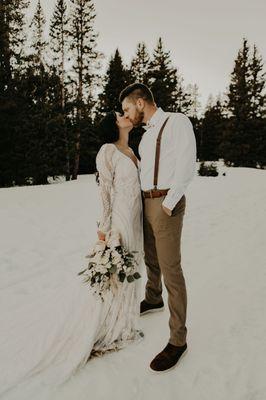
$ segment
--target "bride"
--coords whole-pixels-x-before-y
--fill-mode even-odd
[[[130,342],[140,339],[143,335],[139,326],[140,280],[130,283],[125,281],[118,286],[115,291],[107,291],[104,295],[104,301],[95,296],[89,286],[84,284],[77,274],[64,279],[61,285],[55,288],[48,288],[44,295],[32,299],[26,304],[14,304],[13,309],[6,307],[1,308],[0,363],[0,395],[17,386],[31,381],[50,386],[61,384],[72,376],[79,369],[86,364],[91,355],[122,348]],[[111,112],[100,122],[99,131],[104,137],[105,144],[99,150],[96,160],[99,187],[103,210],[97,234],[100,240],[104,240],[109,231],[113,229],[120,233],[121,244],[131,251],[136,251],[138,269],[141,273],[143,258],[142,213],[142,203],[138,171],[138,160],[128,145],[129,134],[133,127],[130,121],[119,113]]]

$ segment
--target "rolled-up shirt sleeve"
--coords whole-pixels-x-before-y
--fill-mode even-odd
[[[187,187],[194,177],[196,173],[196,142],[192,124],[188,117],[183,114],[180,114],[176,116],[173,128],[173,145],[176,150],[176,161],[174,171],[172,171],[173,178],[168,192],[162,204],[169,209],[173,210],[175,206],[184,194]]]

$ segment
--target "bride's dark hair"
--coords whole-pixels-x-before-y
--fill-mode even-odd
[[[97,127],[97,131],[99,135],[100,139],[100,144],[102,145],[106,143],[112,143],[116,142],[119,138],[119,129],[116,123],[117,119],[117,116],[115,111],[110,111],[102,118]],[[96,170],[95,175],[97,184],[99,185],[99,174]]]
[[[99,123],[97,129],[98,132],[101,139],[102,144],[107,143],[112,143],[116,142],[119,138],[119,129],[116,123],[117,119],[117,115],[116,115],[115,111],[110,111],[105,115]]]

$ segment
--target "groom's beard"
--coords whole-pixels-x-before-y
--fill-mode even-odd
[[[141,126],[143,123],[144,116],[144,112],[137,111],[134,120],[131,121],[133,125],[135,128]]]

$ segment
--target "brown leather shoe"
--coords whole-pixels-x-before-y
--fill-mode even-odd
[[[185,342],[185,345],[181,346],[175,346],[169,343],[168,343],[166,347],[153,359],[150,365],[150,367],[152,370],[160,372],[168,370],[172,368],[176,365],[180,358],[187,349],[187,345]]]

